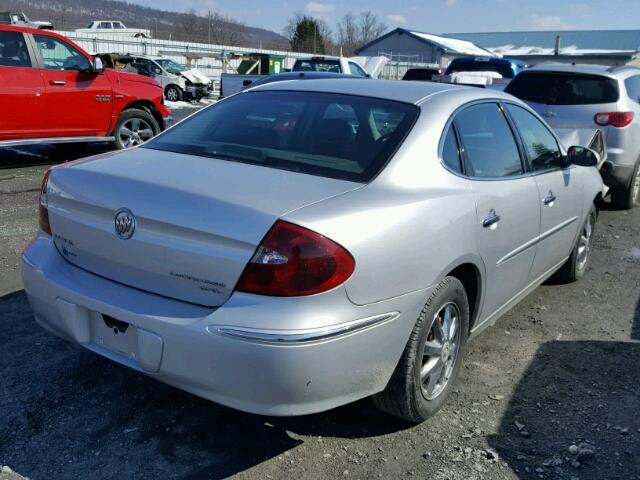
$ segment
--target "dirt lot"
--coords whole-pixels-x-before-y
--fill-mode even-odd
[[[408,477],[438,479],[640,479],[640,209],[630,213],[604,210],[600,216],[590,270],[582,283],[541,287],[469,346],[458,389],[447,406],[432,420],[416,427],[380,414],[367,400],[321,414],[297,418],[268,418],[236,412],[159,383],[49,335],[34,323],[19,280],[18,255],[34,234],[37,225],[36,206],[39,178],[47,166],[23,166],[31,160],[49,161],[23,154],[0,156],[0,162],[24,165],[0,170],[0,348],[0,465],[7,465],[21,475],[37,479],[62,478],[216,479],[235,475],[239,478],[385,478]],[[5,468],[0,473],[0,479],[21,478]]]

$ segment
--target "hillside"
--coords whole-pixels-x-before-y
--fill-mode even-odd
[[[288,42],[286,38],[272,31],[248,26],[213,12],[209,18],[198,16],[192,13],[176,13],[145,7],[122,1],[100,0],[0,0],[0,11],[12,10],[23,11],[33,20],[47,20],[52,22],[56,30],[73,30],[84,27],[92,20],[101,19],[121,20],[129,27],[135,27],[149,29],[155,38],[201,42],[262,48],[288,49]]]

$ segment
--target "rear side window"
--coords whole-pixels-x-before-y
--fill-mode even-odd
[[[368,182],[381,170],[408,133],[419,112],[417,107],[409,104],[365,97],[324,93],[271,91],[249,91],[230,98],[204,110],[177,125],[156,139],[145,144],[145,148],[170,151],[212,158],[212,161],[228,161],[252,164],[309,174],[361,182]]]
[[[625,80],[625,85],[627,92],[628,96],[636,103],[640,103],[640,76],[634,76]]]
[[[522,108],[514,105],[507,105],[507,109],[517,126],[521,136],[533,171],[539,171],[562,167],[562,154],[555,138],[544,124],[529,112]]]
[[[617,80],[602,76],[557,72],[524,72],[519,75],[506,87],[505,91],[523,100],[538,103],[553,105],[580,105],[614,103],[619,100],[619,90]]]
[[[461,157],[458,143],[453,126],[451,125],[448,129],[444,139],[442,155],[442,159],[445,165],[453,171],[458,173],[462,173]]]
[[[491,178],[506,177],[522,174],[523,170],[519,151],[511,129],[504,115],[497,104],[488,103],[471,106],[456,115],[455,120],[466,154],[470,176]]]
[[[0,31],[0,66],[15,67],[31,67],[31,61],[23,34],[18,32]]]

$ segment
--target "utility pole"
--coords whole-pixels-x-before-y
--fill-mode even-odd
[[[208,43],[211,44],[211,32],[212,16],[211,11],[208,11],[207,19],[208,25]]]

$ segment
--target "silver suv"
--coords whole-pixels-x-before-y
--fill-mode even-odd
[[[614,206],[621,209],[630,209],[640,201],[640,69],[632,67],[611,67],[595,65],[542,64],[519,74],[507,87],[505,91],[525,101],[554,128],[601,128],[605,134],[608,150],[608,158],[601,170],[605,183],[610,187]]]

